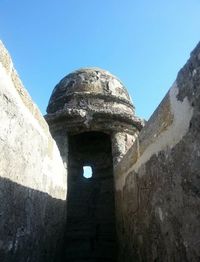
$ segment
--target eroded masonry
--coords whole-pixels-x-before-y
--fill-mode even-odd
[[[135,110],[126,89],[121,81],[107,71],[97,68],[84,68],[73,72],[62,79],[54,88],[47,109],[47,116],[43,117],[23,86],[14,68],[10,57],[4,46],[0,42],[0,105],[1,109],[0,128],[0,153],[0,261],[5,262],[41,262],[45,261],[60,262],[95,262],[176,261],[199,261],[200,257],[200,126],[200,44],[195,48],[186,64],[179,73],[175,82],[161,103],[145,126],[143,121],[135,115]],[[91,171],[89,177],[83,173],[86,167],[90,167]]]
[[[115,196],[113,166],[113,161],[116,165],[132,145],[135,138],[142,126],[142,121],[134,115],[134,108],[127,92],[122,83],[115,77],[106,71],[96,68],[77,70],[63,78],[53,91],[47,110],[46,119],[50,127],[51,132],[58,145],[64,162],[66,162],[68,173],[68,183],[67,214],[64,252],[63,256],[68,261],[82,261],[86,260],[99,261],[116,261],[118,250],[117,245],[115,215]],[[91,166],[92,170],[92,177],[87,179],[83,175],[83,166]]]

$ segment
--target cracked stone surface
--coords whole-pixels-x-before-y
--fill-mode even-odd
[[[143,121],[136,117],[133,106],[127,91],[121,81],[107,71],[97,68],[84,68],[71,73],[65,77],[57,84],[52,93],[47,110],[46,119],[52,128],[57,127],[59,122],[65,122],[65,127],[70,131],[75,130],[79,128],[91,130],[106,130],[110,132],[117,129],[120,130],[126,130],[126,132],[134,132],[134,130],[140,130],[143,126]],[[73,126],[73,121],[76,124]]]
[[[190,58],[186,64],[180,71],[175,82],[162,102],[156,110],[139,135],[131,149],[115,169],[116,184],[116,220],[119,240],[120,254],[120,261],[128,262],[137,261],[182,261],[186,262],[195,261],[199,261],[200,255],[200,136],[200,42],[192,53]]]
[[[21,83],[8,52],[0,41],[0,106],[1,110],[0,131],[0,261],[5,262],[84,261],[134,262],[138,261],[159,262],[179,261],[184,262],[199,261],[200,255],[200,120],[200,42],[196,47],[187,63],[179,72],[176,80],[163,100],[144,127],[144,122],[136,116],[131,100],[122,82],[107,71],[97,68],[88,68],[80,69],[64,77],[54,89],[48,105],[46,119],[49,126]],[[92,176],[88,181],[83,175],[83,167],[88,165],[92,167]],[[67,187],[69,188],[66,202]]]
[[[27,92],[24,88],[14,68],[8,52],[0,41],[0,109],[1,113],[0,120],[0,219],[0,262],[18,261],[22,262],[31,261],[54,261],[58,249],[61,242],[65,222],[66,210],[65,202],[67,190],[66,170],[63,165],[61,157],[55,142],[51,137],[48,126],[37,107],[33,102]]]

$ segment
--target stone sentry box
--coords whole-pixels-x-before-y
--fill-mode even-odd
[[[63,251],[63,256],[67,259],[98,259],[101,261],[116,261],[116,247],[117,243],[115,223],[115,189],[114,191],[115,178],[113,172],[113,166],[119,163],[133,143],[143,125],[142,120],[136,117],[130,98],[123,84],[114,76],[108,72],[98,68],[87,68],[78,70],[66,76],[56,85],[51,96],[45,117],[50,127],[50,130],[60,150],[61,155],[68,171],[67,221],[66,226],[65,243]],[[83,176],[83,166],[91,166],[93,174],[91,178],[87,179]]]

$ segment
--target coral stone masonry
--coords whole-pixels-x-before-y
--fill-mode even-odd
[[[104,262],[152,262],[159,261],[196,262],[200,260],[200,42],[195,48],[186,64],[180,71],[175,82],[147,123],[135,115],[135,108],[123,83],[116,77],[107,71],[97,68],[82,68],[67,75],[56,85],[51,95],[47,109],[47,113],[44,118],[23,86],[13,66],[9,53],[0,41],[0,187],[0,262],[7,262]],[[83,172],[90,167],[90,175]]]

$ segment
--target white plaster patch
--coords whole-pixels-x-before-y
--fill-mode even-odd
[[[175,82],[171,88],[169,93],[170,101],[170,106],[171,112],[174,118],[172,123],[165,131],[160,134],[155,141],[146,148],[142,155],[140,155],[140,147],[138,138],[136,141],[138,154],[140,156],[135,164],[116,180],[116,190],[120,190],[124,187],[126,178],[129,174],[133,171],[137,172],[139,168],[149,160],[154,154],[158,154],[161,151],[166,149],[167,147],[172,148],[178,143],[187,132],[189,127],[190,121],[192,117],[193,113],[193,108],[190,104],[186,96],[182,102],[177,99],[177,95],[179,91]]]

